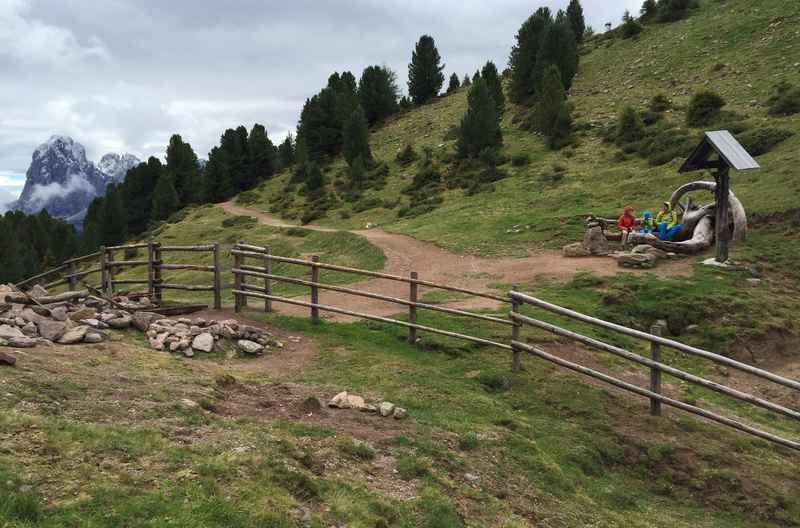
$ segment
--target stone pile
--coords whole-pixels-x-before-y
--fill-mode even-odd
[[[72,300],[45,305],[45,309],[37,305],[7,302],[6,294],[14,292],[13,287],[0,285],[0,346],[20,348],[30,348],[39,345],[91,343],[100,343],[108,338],[107,330],[124,330],[133,328],[145,333],[152,349],[181,353],[189,358],[198,352],[209,352],[220,348],[220,340],[232,341],[238,350],[247,355],[261,355],[269,347],[281,348],[283,344],[276,340],[265,330],[230,320],[219,321],[200,319],[168,319],[158,313],[145,311],[154,307],[150,299],[144,297],[134,300],[124,297],[115,298],[113,303],[91,295],[82,296],[76,295]],[[36,285],[30,293],[34,299],[47,297],[47,291]]]
[[[685,258],[684,255],[668,252],[662,250],[646,244],[642,244],[635,246],[630,252],[618,252],[611,255],[617,262],[620,267],[646,269],[654,268],[658,261],[664,259],[672,259]]]
[[[397,406],[393,403],[388,401],[383,401],[376,405],[374,404],[366,403],[363,397],[343,391],[337,394],[328,402],[328,406],[332,408],[345,409],[352,409],[364,412],[372,413],[376,413],[383,417],[393,417],[396,419],[402,419],[407,417],[408,413],[406,409]]]

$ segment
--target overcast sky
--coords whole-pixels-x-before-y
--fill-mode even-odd
[[[203,158],[226,128],[258,122],[266,125],[271,138],[277,143],[294,127],[304,100],[319,90],[333,71],[350,70],[358,77],[365,66],[378,63],[394,69],[404,90],[412,46],[422,33],[432,34],[445,64],[445,73],[471,74],[489,58],[504,68],[517,28],[540,4],[563,9],[569,0],[499,0],[489,1],[449,0],[356,0],[272,2],[264,0],[0,0],[0,204],[17,197],[34,149],[53,134],[69,135],[86,147],[89,159],[96,162],[106,152],[130,152],[142,158],[152,155],[162,156],[170,134],[180,133]],[[636,13],[642,0],[582,0],[588,24],[601,31],[605,22],[617,23],[626,8]]]

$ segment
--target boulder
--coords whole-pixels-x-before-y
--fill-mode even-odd
[[[239,340],[237,343],[238,348],[243,352],[247,354],[256,355],[263,353],[264,346],[258,343],[252,341],[246,340]]]
[[[584,248],[582,243],[573,243],[567,245],[562,248],[563,255],[566,257],[584,257],[589,256],[592,254]]]
[[[88,331],[84,338],[84,343],[99,343],[105,341],[105,335],[99,332],[93,331]]]
[[[48,295],[48,291],[42,286],[38,284],[36,284],[30,289],[29,294],[35,298],[44,297]]]
[[[62,322],[67,320],[67,309],[63,306],[59,306],[51,309],[51,318],[56,321],[60,321]]]
[[[36,324],[29,322],[24,325],[22,329],[22,333],[29,337],[38,337],[38,330]]]
[[[44,338],[52,341],[56,341],[64,335],[67,330],[67,326],[65,322],[50,320],[46,320],[39,323],[38,326],[39,335]]]
[[[670,255],[667,252],[653,246],[645,244],[641,244],[636,246],[632,249],[632,253],[639,254],[649,254],[653,255],[657,258],[666,258]]]
[[[342,409],[352,409],[361,410],[365,405],[365,401],[361,396],[350,394],[346,391],[344,391],[334,396],[328,403],[329,408],[330,407]]]
[[[105,322],[112,328],[117,329],[126,329],[130,327],[132,323],[132,317],[126,314],[116,317]]]
[[[400,407],[396,407],[393,412],[393,417],[398,420],[406,418],[408,414],[406,409]]]
[[[95,309],[91,308],[83,308],[71,313],[68,317],[75,322],[79,322],[86,319],[91,319],[95,318],[97,313]]]
[[[0,338],[7,339],[17,337],[24,337],[24,333],[14,326],[11,326],[3,323],[0,327]]]
[[[8,339],[8,346],[18,348],[32,348],[36,346],[39,341],[35,338],[24,336],[22,337],[13,337]]]
[[[188,348],[183,349],[182,352],[185,357],[190,357],[188,358],[194,357],[194,352],[192,348],[188,347]]]
[[[214,337],[209,333],[202,333],[194,338],[192,342],[192,347],[195,351],[202,352],[211,352],[214,346]]]
[[[618,256],[617,260],[619,267],[649,269],[655,267],[657,257],[649,253],[623,253]]]
[[[15,357],[8,354],[2,353],[0,353],[0,365],[14,366],[16,362],[16,358]]]
[[[70,330],[65,333],[62,337],[57,340],[58,343],[67,345],[72,344],[78,343],[84,340],[85,337],[90,328],[89,326],[85,325],[81,325]]]
[[[378,407],[378,411],[381,416],[386,417],[390,416],[394,412],[395,408],[395,404],[387,401],[383,401]]]
[[[584,236],[582,247],[588,252],[593,255],[607,255],[609,252],[609,248],[608,241],[603,233],[602,228],[599,226],[588,228]]]
[[[26,322],[37,324],[43,320],[48,320],[49,318],[38,314],[30,308],[25,308],[20,313],[19,317]]]
[[[141,311],[136,311],[132,316],[132,325],[139,330],[144,332],[148,330],[151,324],[158,320],[162,317],[160,314],[156,314],[151,312]]]

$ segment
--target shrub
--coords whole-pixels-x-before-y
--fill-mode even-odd
[[[255,218],[248,216],[238,215],[232,217],[226,218],[222,221],[221,225],[226,228],[245,227],[251,226],[257,223],[257,221]]]
[[[305,237],[307,236],[312,232],[308,229],[300,228],[296,227],[286,228],[286,235],[292,237]]]
[[[236,199],[237,203],[245,205],[250,205],[255,203],[258,201],[259,197],[258,193],[252,190],[248,190],[239,194]]]
[[[660,22],[672,22],[680,20],[686,17],[690,8],[696,8],[698,4],[697,0],[660,0],[658,3],[659,12],[658,13],[658,18]]]
[[[404,456],[397,460],[397,470],[400,477],[404,480],[410,480],[425,476],[429,473],[427,466],[424,462],[415,457],[409,456]]]
[[[632,107],[628,106],[623,109],[618,119],[617,134],[617,143],[624,144],[639,141],[644,137],[644,126],[637,112]]]
[[[350,457],[362,460],[371,460],[375,458],[376,454],[373,448],[366,444],[368,443],[355,441],[349,438],[346,438],[339,441],[338,446],[339,450]]]
[[[738,135],[737,138],[745,149],[753,156],[760,156],[770,151],[776,146],[790,137],[794,135],[794,132],[785,129],[771,128],[763,128],[749,131]]]
[[[528,154],[524,153],[517,153],[512,156],[511,160],[512,166],[519,167],[527,165],[530,163],[530,158]]]
[[[800,112],[800,87],[796,87],[785,81],[783,81],[774,87],[773,93],[767,101],[768,111],[769,115],[774,116],[788,116]]]
[[[417,159],[417,155],[412,145],[406,144],[402,150],[397,153],[395,160],[399,165],[405,166],[411,163]]]
[[[494,393],[506,391],[510,385],[509,379],[503,374],[495,372],[482,372],[479,376],[478,380],[483,387],[489,392],[494,392]]]
[[[474,432],[470,431],[461,435],[459,438],[459,448],[464,451],[468,451],[476,449],[478,445],[478,435]]]
[[[353,205],[353,212],[358,213],[368,210],[378,208],[383,206],[383,202],[380,198],[374,197],[370,197],[368,198],[364,198],[360,200]]]
[[[648,127],[658,122],[663,118],[663,114],[649,110],[646,110],[640,113],[640,117],[643,124]]]
[[[628,14],[623,23],[621,27],[622,38],[627,39],[635,37],[639,35],[643,30],[643,26],[635,19]]]
[[[649,107],[650,111],[654,112],[659,113],[663,112],[671,108],[671,103],[665,95],[661,94],[657,94],[650,100]]]
[[[711,91],[705,90],[695,94],[690,101],[686,116],[686,125],[694,127],[700,127],[708,125],[718,118],[721,110],[727,104],[721,96]]]

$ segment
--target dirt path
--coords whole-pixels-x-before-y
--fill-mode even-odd
[[[489,293],[491,283],[521,283],[540,277],[568,280],[578,271],[588,271],[600,276],[609,276],[620,272],[641,274],[645,271],[619,268],[614,260],[606,257],[566,258],[556,251],[546,251],[522,258],[500,258],[492,259],[452,253],[431,243],[423,242],[405,235],[390,233],[377,228],[350,231],[364,237],[383,251],[386,257],[384,273],[407,276],[412,270],[418,271],[420,279]],[[320,295],[320,302],[351,310],[385,316],[403,311],[399,306],[376,300],[324,291]],[[408,284],[382,279],[374,279],[357,283],[348,287],[396,297],[408,298]],[[253,217],[263,224],[275,227],[299,227],[268,214],[226,202],[218,205],[228,213]],[[690,275],[693,268],[689,259],[663,263],[659,268],[659,275]],[[465,309],[496,308],[500,303],[484,298],[469,298],[448,302],[448,306]],[[307,308],[285,305],[277,307],[282,313],[307,313]],[[332,233],[335,229],[309,224],[302,228]],[[347,320],[347,318],[325,314],[329,318],[336,320]],[[424,295],[427,289],[421,288],[420,295]]]

